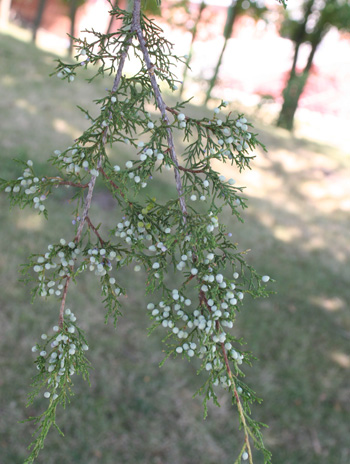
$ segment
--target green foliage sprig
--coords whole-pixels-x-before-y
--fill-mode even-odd
[[[242,445],[235,462],[253,462],[252,444],[263,453],[265,463],[270,463],[270,453],[264,446],[260,430],[263,425],[251,418],[251,403],[260,400],[249,386],[244,383],[242,365],[252,363],[252,355],[242,349],[243,341],[230,333],[246,294],[254,298],[267,296],[266,284],[270,278],[259,274],[245,260],[245,253],[240,252],[219,217],[228,210],[241,221],[240,209],[246,207],[241,188],[215,170],[212,161],[218,161],[236,166],[238,171],[250,167],[254,148],[262,145],[244,115],[221,115],[228,103],[224,101],[215,109],[211,118],[196,119],[186,115],[186,102],[180,102],[173,106],[166,105],[158,85],[161,81],[174,90],[178,81],[172,71],[176,62],[184,62],[184,58],[172,56],[172,44],[163,37],[160,27],[140,13],[140,0],[135,0],[133,12],[125,12],[116,7],[110,13],[123,22],[119,32],[105,35],[90,30],[91,41],[76,39],[76,64],[66,64],[59,59],[55,73],[58,78],[73,82],[80,69],[97,66],[94,78],[115,73],[114,84],[105,96],[95,102],[99,109],[97,117],[80,108],[91,124],[66,150],[56,150],[49,160],[59,173],[53,177],[37,177],[31,160],[24,164],[23,176],[11,181],[0,180],[0,188],[9,194],[11,202],[22,207],[31,206],[48,217],[44,201],[55,187],[66,186],[73,187],[75,236],[70,239],[61,238],[56,244],[50,244],[45,252],[33,255],[23,270],[27,280],[34,280],[33,297],[56,297],[60,303],[58,322],[53,335],[42,334],[43,343],[33,346],[33,352],[40,352],[36,362],[39,373],[34,380],[30,403],[44,388],[49,404],[45,412],[33,420],[38,426],[27,463],[33,462],[42,447],[49,428],[56,425],[55,416],[57,404],[65,405],[71,393],[71,377],[76,372],[88,379],[89,363],[85,356],[87,344],[72,312],[66,308],[66,297],[71,284],[84,272],[91,271],[100,281],[102,298],[106,308],[106,319],[111,316],[116,321],[120,314],[120,296],[127,292],[118,282],[119,271],[131,264],[136,273],[143,268],[147,276],[147,293],[158,295],[146,306],[152,323],[150,331],[158,327],[165,329],[165,359],[179,356],[188,360],[199,359],[199,371],[207,372],[207,379],[197,393],[202,395],[206,416],[208,400],[218,404],[217,390],[220,386],[229,393],[237,410],[243,434]],[[113,227],[108,238],[104,237],[99,226],[95,226],[89,214],[97,177],[112,195],[124,218]],[[171,169],[175,175],[174,197],[167,202],[148,197],[143,192],[156,173]],[[134,154],[125,164],[111,165],[109,148],[117,144],[129,144]],[[139,63],[139,68],[131,75],[124,73],[125,62],[132,54]],[[174,133],[180,134],[186,144],[180,158],[175,151]],[[176,289],[170,284],[174,273],[181,282]],[[151,116],[150,109],[156,110],[157,116]]]
[[[85,352],[88,348],[83,332],[76,324],[76,318],[73,312],[69,308],[65,309],[62,325],[53,327],[53,335],[41,334],[42,341],[31,348],[33,353],[38,352],[38,356],[35,362],[39,372],[35,377],[32,385],[33,389],[29,396],[29,400],[27,406],[31,405],[36,397],[41,394],[41,389],[45,390],[43,396],[50,402],[47,408],[39,417],[32,417],[28,419],[38,425],[33,443],[29,446],[32,450],[25,463],[32,463],[37,456],[44,445],[44,441],[51,427],[54,426],[62,436],[62,432],[56,423],[56,409],[59,404],[65,407],[71,395],[73,394],[72,389],[73,385],[72,378],[75,373],[81,374],[84,379],[89,379],[89,372],[90,364],[85,356]]]

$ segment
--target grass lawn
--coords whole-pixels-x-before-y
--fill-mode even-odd
[[[305,139],[299,139],[256,119],[255,124],[262,140],[269,149],[268,153],[258,152],[251,171],[240,174],[230,168],[222,168],[224,175],[235,177],[238,185],[245,185],[250,207],[244,213],[244,225],[227,215],[225,219],[241,249],[252,249],[248,259],[256,269],[273,277],[276,294],[265,300],[247,300],[234,330],[242,335],[258,360],[251,369],[245,368],[247,381],[265,401],[253,407],[254,417],[270,425],[265,432],[265,442],[273,454],[273,464],[348,464],[350,460],[349,428],[350,408],[350,316],[348,304],[350,300],[350,159],[338,149]],[[58,422],[65,434],[64,440],[53,429],[37,462],[44,464],[78,463],[83,464],[231,464],[238,445],[236,414],[225,394],[221,398],[221,408],[210,407],[208,420],[203,421],[201,399],[191,397],[203,379],[195,377],[197,362],[168,361],[161,370],[158,365],[162,358],[161,329],[148,338],[143,275],[137,278],[131,269],[120,277],[128,290],[123,313],[116,331],[111,324],[104,325],[104,310],[99,297],[99,282],[88,274],[68,296],[68,302],[86,332],[90,345],[88,356],[93,365],[90,388],[77,378],[74,397],[67,410],[58,412]],[[18,282],[18,269],[30,253],[40,252],[59,238],[74,236],[68,193],[64,190],[48,201],[49,223],[32,211],[9,210],[6,195],[0,195],[0,325],[1,369],[0,464],[22,464],[34,429],[32,423],[18,424],[22,420],[42,412],[46,399],[38,400],[27,410],[25,404],[31,378],[35,373],[31,349],[42,333],[57,322],[59,303],[54,300],[30,302],[30,289]],[[69,85],[48,76],[53,69],[54,56],[9,36],[0,35],[0,60],[2,67],[0,78],[0,177],[13,178],[21,175],[11,158],[32,159],[42,174],[46,168],[46,161],[55,149],[65,149],[87,124],[75,105],[93,108],[92,100],[103,95],[110,82],[95,81],[90,86],[83,81]],[[102,220],[111,226],[118,215],[109,197],[98,184],[91,214],[95,224]],[[149,193],[159,196],[170,193],[172,177],[167,173]],[[126,152],[114,152],[115,159],[125,158]],[[193,113],[203,113],[206,109],[191,107]]]

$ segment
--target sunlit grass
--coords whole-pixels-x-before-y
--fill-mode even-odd
[[[339,150],[310,141],[294,138],[257,120],[256,125],[263,141],[270,149],[268,153],[258,152],[251,171],[240,174],[233,168],[220,166],[224,175],[235,178],[238,185],[245,185],[250,207],[243,213],[245,224],[240,224],[227,214],[225,220],[241,249],[252,249],[247,258],[259,270],[277,279],[272,288],[278,293],[265,300],[246,302],[234,330],[245,338],[248,347],[259,359],[251,369],[246,368],[247,380],[264,400],[261,406],[254,406],[254,416],[270,425],[264,436],[277,464],[348,464],[350,460],[348,435],[349,403],[350,274],[349,189],[350,164]],[[158,365],[162,358],[161,331],[148,338],[144,276],[140,272],[139,279],[131,269],[119,276],[128,293],[116,331],[111,324],[104,325],[104,312],[99,295],[99,285],[92,275],[85,276],[68,296],[68,301],[86,332],[91,346],[89,357],[93,364],[91,388],[76,379],[76,394],[67,410],[60,412],[58,420],[66,436],[64,440],[53,431],[38,462],[48,464],[66,462],[87,463],[202,464],[231,463],[237,441],[234,424],[235,413],[224,394],[221,409],[210,408],[208,419],[203,423],[200,400],[190,398],[202,380],[194,375],[199,364],[171,360],[160,370]],[[0,196],[0,280],[1,412],[0,419],[1,441],[0,462],[13,464],[23,461],[33,428],[31,424],[18,424],[19,420],[41,412],[45,400],[39,400],[26,411],[24,407],[30,379],[35,373],[31,348],[43,332],[57,321],[58,303],[52,300],[30,303],[30,289],[18,282],[18,269],[30,253],[39,252],[61,237],[68,238],[74,234],[68,192],[63,190],[48,202],[50,223],[30,211],[8,210],[6,195]],[[7,36],[0,36],[0,58],[5,70],[0,89],[1,104],[0,176],[8,178],[21,175],[11,158],[32,159],[42,175],[46,169],[46,160],[55,149],[66,148],[87,124],[75,104],[94,108],[90,101],[103,95],[108,84],[98,81],[89,86],[84,81],[68,85],[50,77],[52,56]],[[98,183],[91,215],[97,223],[102,220],[110,227],[120,215],[109,196]],[[149,186],[147,192],[159,198],[170,193],[173,188],[171,172],[166,172]],[[123,162],[128,158],[125,149],[111,153],[113,161]],[[202,115],[207,109],[192,107],[190,113]]]

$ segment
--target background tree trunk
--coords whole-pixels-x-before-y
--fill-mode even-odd
[[[35,44],[36,41],[37,35],[38,30],[40,26],[43,14],[44,8],[45,8],[46,0],[39,0],[39,2],[36,16],[34,21],[32,33],[32,40]]]
[[[294,125],[294,118],[300,97],[305,87],[310,71],[316,50],[322,39],[319,37],[316,41],[312,43],[310,52],[307,63],[301,74],[294,72],[290,77],[286,87],[283,93],[284,99],[283,105],[277,122],[277,126],[288,130],[292,130]]]
[[[75,26],[76,16],[77,6],[78,8],[77,0],[70,0],[70,38],[69,51],[69,55],[72,56],[73,54],[73,41],[72,37],[74,37]]]
[[[211,96],[212,89],[214,88],[219,72],[223,57],[227,44],[229,38],[231,37],[235,20],[237,16],[236,13],[239,7],[243,0],[233,0],[231,5],[228,9],[227,13],[227,17],[224,30],[224,44],[221,52],[216,66],[214,72],[212,79],[210,81],[208,90],[207,90],[205,102],[206,103],[208,102]]]
[[[304,20],[300,25],[300,27],[296,34],[295,39],[295,49],[291,71],[291,75],[296,72],[296,68],[300,46],[305,42],[306,34],[306,26],[314,4],[316,0],[311,0],[306,4],[304,14]]]
[[[10,15],[11,3],[12,0],[1,0],[0,5],[0,29],[4,29],[7,27],[9,20]]]
[[[308,33],[306,27],[307,22],[309,17],[314,11],[315,0],[309,0],[304,9],[305,14],[305,18],[298,31],[295,37],[295,50],[294,57],[289,79],[283,93],[284,101],[277,122],[277,126],[290,130],[293,129],[295,113],[298,107],[298,103],[306,84],[317,48],[328,31],[330,26],[334,20],[332,16],[336,4],[335,0],[329,0],[329,3],[319,11],[319,17],[313,31]],[[297,73],[296,67],[299,49],[301,44],[307,42],[311,42],[311,48],[306,65],[301,73]]]
[[[112,26],[114,20],[114,16],[112,15],[111,14],[110,19],[106,33],[107,34],[109,34],[111,32]],[[113,7],[114,8],[119,5],[119,0],[114,0]]]
[[[180,91],[180,97],[182,96],[184,89],[185,82],[187,77],[187,72],[192,58],[193,50],[193,44],[196,38],[198,26],[202,16],[202,14],[207,5],[205,1],[202,1],[199,8],[197,17],[194,25],[192,29],[192,37],[189,51],[187,60],[186,61],[186,65],[184,70],[183,79]]]

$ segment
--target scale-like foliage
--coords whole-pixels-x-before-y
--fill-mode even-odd
[[[165,331],[166,358],[179,356],[186,359],[199,358],[200,370],[207,373],[207,380],[197,393],[204,396],[205,415],[208,400],[218,404],[217,389],[222,388],[228,392],[238,413],[243,433],[242,446],[236,461],[247,460],[253,462],[251,443],[263,453],[265,463],[270,462],[270,454],[264,447],[260,430],[261,424],[252,419],[250,409],[252,403],[259,400],[252,389],[243,382],[243,365],[252,363],[252,355],[242,349],[243,341],[231,332],[245,296],[265,297],[268,293],[265,287],[270,277],[261,275],[245,262],[245,254],[239,251],[220,219],[228,210],[241,221],[241,209],[247,206],[241,190],[232,179],[227,179],[214,169],[213,160],[236,166],[239,171],[250,167],[254,149],[261,144],[244,115],[223,114],[228,103],[222,100],[210,118],[195,119],[186,115],[186,102],[180,102],[173,106],[166,106],[158,85],[161,81],[174,90],[178,81],[172,71],[174,64],[185,60],[172,54],[172,44],[163,37],[161,29],[140,12],[140,0],[135,0],[133,12],[125,12],[116,7],[110,13],[123,22],[119,32],[105,35],[90,30],[90,40],[75,39],[77,63],[66,64],[59,60],[55,74],[62,80],[73,82],[77,74],[87,68],[96,66],[95,78],[115,73],[114,85],[109,92],[95,102],[99,110],[96,117],[80,107],[90,123],[90,127],[65,150],[56,150],[49,161],[57,170],[57,176],[36,176],[32,161],[23,164],[23,176],[15,180],[1,180],[0,188],[8,193],[11,203],[23,207],[30,206],[48,218],[45,200],[58,186],[71,186],[76,203],[74,212],[75,236],[68,239],[61,238],[42,252],[32,256],[23,270],[26,279],[34,281],[33,297],[58,299],[60,307],[58,325],[53,328],[53,335],[43,334],[41,343],[34,346],[32,351],[38,353],[36,364],[39,372],[34,381],[30,401],[44,389],[44,395],[48,400],[48,407],[35,421],[37,429],[28,463],[36,459],[51,425],[57,426],[55,421],[56,407],[61,403],[64,407],[72,392],[72,377],[75,372],[88,378],[89,363],[85,356],[87,344],[71,310],[66,308],[67,291],[83,272],[91,271],[100,280],[102,297],[106,310],[106,319],[111,316],[115,322],[120,314],[120,296],[127,292],[118,282],[121,269],[131,264],[136,272],[143,268],[147,276],[147,293],[158,293],[147,306],[153,329],[160,327]],[[123,220],[113,226],[107,239],[92,222],[89,213],[97,177],[101,179],[122,212]],[[174,171],[174,199],[164,201],[147,197],[143,191],[154,174],[165,169]],[[133,155],[123,166],[110,164],[109,148],[118,144],[129,144],[133,149]],[[131,53],[140,64],[134,75],[123,74],[125,62]],[[175,151],[174,133],[181,133],[186,146],[180,158]],[[172,288],[170,284],[173,273],[178,274],[179,288]],[[149,112],[151,106],[159,114],[154,118]]]

